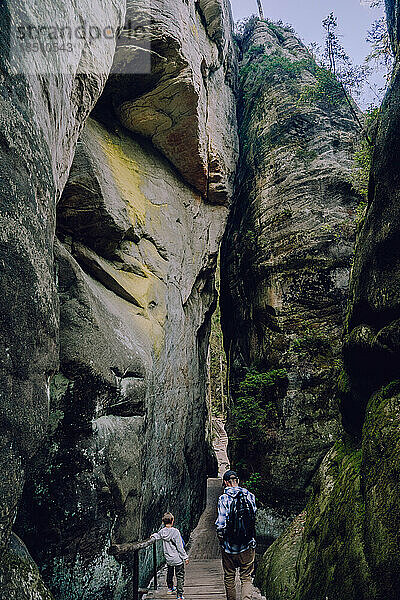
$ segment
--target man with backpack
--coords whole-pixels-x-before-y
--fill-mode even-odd
[[[239,479],[236,472],[229,470],[223,476],[224,493],[219,497],[218,506],[218,517],[216,521],[217,534],[221,544],[222,560],[227,600],[236,600],[236,588],[235,584],[236,570],[239,569],[241,584],[241,600],[251,600],[252,592],[252,575],[254,567],[255,551],[255,513],[257,509],[254,495],[246,489],[239,486]]]

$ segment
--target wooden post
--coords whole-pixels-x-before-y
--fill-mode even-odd
[[[262,0],[257,0],[258,7],[259,13],[259,18],[262,20],[264,20],[264,15],[262,3]]]
[[[157,551],[156,544],[154,544],[153,547],[153,570],[154,586],[154,590],[157,590],[158,586],[157,573]]]
[[[136,542],[130,542],[122,544],[116,544],[112,542],[108,550],[108,554],[115,557],[120,562],[124,562],[131,575],[131,583],[129,586],[127,600],[139,600],[139,551],[147,548],[151,545],[153,545],[153,557],[154,581],[155,589],[157,589],[157,558],[155,538],[151,537],[145,540]]]
[[[139,550],[135,550],[133,553],[132,564],[132,600],[139,600]]]

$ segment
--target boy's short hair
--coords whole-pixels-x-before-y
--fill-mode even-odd
[[[162,520],[165,525],[169,524],[173,524],[172,523],[174,519],[174,517],[171,512],[166,512],[163,516]]]

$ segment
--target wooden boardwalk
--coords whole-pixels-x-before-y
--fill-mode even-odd
[[[222,480],[218,479],[208,479],[207,486],[207,504],[196,528],[190,538],[189,563],[185,569],[185,583],[184,594],[185,600],[226,600],[223,579],[223,574],[218,541],[215,532],[215,524],[218,497],[222,490]],[[226,453],[226,433],[222,430],[215,443],[216,452],[220,465],[220,473],[225,471],[228,464]],[[165,567],[159,576],[159,587],[158,591],[150,590],[144,598],[148,599],[174,599],[175,595],[168,594],[165,579],[166,571]],[[259,591],[254,589],[252,600],[263,600]],[[240,584],[237,580],[237,600],[240,600]]]
[[[217,559],[203,561],[197,560],[190,561],[186,569],[184,595],[186,600],[206,600],[208,597],[211,600],[225,600],[221,561]],[[156,591],[149,591],[145,598],[164,599],[176,599],[175,595],[167,594],[167,588],[163,574],[160,579],[160,588]]]

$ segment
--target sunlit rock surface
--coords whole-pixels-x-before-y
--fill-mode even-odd
[[[111,103],[120,122],[128,129],[149,139],[174,166],[187,182],[211,203],[229,204],[233,183],[237,154],[236,134],[232,137],[232,124],[236,121],[234,97],[235,69],[235,53],[232,41],[230,7],[225,0],[209,2],[183,2],[179,0],[166,0],[150,3],[146,0],[128,2],[127,18],[140,14],[145,23],[150,22],[149,35],[151,46],[152,64],[151,73],[144,75],[117,75],[110,78],[104,97]],[[116,55],[116,65],[125,64],[127,59],[123,48]]]

